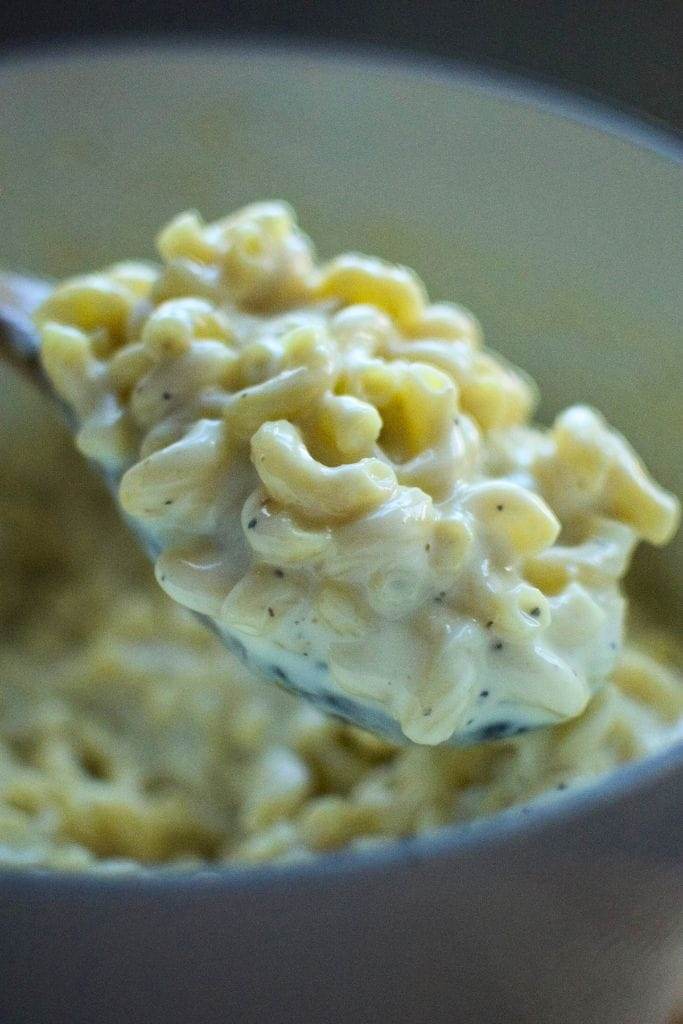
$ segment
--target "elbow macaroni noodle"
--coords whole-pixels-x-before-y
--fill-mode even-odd
[[[44,368],[80,420],[79,448],[121,477],[120,500],[125,512],[145,525],[161,550],[156,576],[167,593],[231,631],[322,666],[340,694],[386,711],[416,743],[437,744],[458,733],[504,732],[510,722],[559,722],[579,715],[615,667],[622,645],[623,599],[619,585],[638,539],[665,544],[677,527],[678,503],[652,481],[628,444],[593,410],[578,406],[563,412],[548,431],[528,425],[536,397],[532,381],[483,348],[477,322],[457,305],[429,303],[423,284],[410,270],[352,253],[319,265],[287,206],[274,202],[257,204],[208,226],[192,213],[177,217],[159,236],[162,266],[128,263],[60,285],[39,310]]]
[[[573,788],[668,741],[683,713],[681,675],[666,666],[668,641],[648,636],[624,650],[610,679],[581,716],[557,727],[467,748],[397,745],[320,714],[315,708],[251,676],[206,628],[149,580],[149,566],[116,518],[109,498],[69,452],[67,440],[54,428],[39,435],[28,419],[18,425],[20,460],[0,445],[3,480],[0,556],[0,618],[8,627],[0,648],[3,699],[0,708],[0,864],[24,868],[35,864],[70,870],[122,871],[144,865],[182,867],[304,858],[342,847],[358,848],[489,815],[512,805],[556,795],[558,789]],[[329,580],[316,597],[316,613],[331,631],[348,638],[367,635],[367,624],[351,589]],[[294,587],[268,594],[281,608],[298,598]],[[293,520],[278,512],[274,529],[287,539]],[[210,608],[223,595],[220,582],[203,590]],[[207,582],[212,578],[211,547],[199,556]],[[255,601],[250,623],[261,613],[269,620],[268,611]],[[264,573],[267,585],[287,583]]]

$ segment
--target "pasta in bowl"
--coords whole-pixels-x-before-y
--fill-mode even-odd
[[[525,375],[482,347],[480,326],[466,310],[449,303],[430,303],[418,278],[409,269],[351,253],[320,264],[285,203],[255,204],[211,225],[192,213],[179,215],[158,237],[162,266],[127,263],[59,285],[38,311],[44,367],[55,388],[79,420],[78,447],[118,478],[122,509],[155,545],[157,580],[173,599],[211,618],[232,642],[258,652],[257,664],[286,685],[303,679],[339,713],[352,719],[358,706],[388,718],[407,739],[423,744],[496,738],[577,717],[613,671],[622,648],[624,607],[621,583],[638,540],[664,544],[676,530],[679,503],[652,481],[630,446],[589,407],[571,407],[546,431],[531,424],[535,387]]]

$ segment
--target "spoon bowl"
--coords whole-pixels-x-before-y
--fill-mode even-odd
[[[245,634],[230,630],[207,615],[195,612],[202,622],[219,635],[225,646],[253,671],[285,689],[302,696],[323,712],[401,744],[410,742],[396,721],[377,703],[350,698],[340,693],[333,681],[327,664],[258,639],[258,643]],[[41,366],[39,339],[31,315],[49,293],[52,286],[46,281],[10,273],[0,274],[0,359],[29,378],[32,384],[44,391],[60,408],[70,430],[75,433],[78,425],[72,412],[54,392]],[[511,702],[508,710],[502,701],[492,711],[490,720],[478,720],[475,727],[454,732],[446,743],[455,746],[467,746],[521,734],[530,730],[557,724],[557,718],[539,708],[525,708],[524,719],[520,720],[518,707]],[[118,494],[122,474],[109,471],[93,462],[93,470],[103,478],[121,515],[151,561],[155,561],[162,549],[157,539],[121,509]]]

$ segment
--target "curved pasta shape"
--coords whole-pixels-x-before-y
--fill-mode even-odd
[[[376,407],[351,395],[337,395],[327,391],[321,398],[314,411],[301,425],[310,451],[322,453],[319,460],[331,464],[356,461],[373,454],[382,428],[382,419]]]
[[[260,488],[248,498],[243,507],[241,521],[244,534],[255,555],[266,563],[277,566],[318,563],[331,542],[331,531],[328,526],[321,529],[311,529],[300,525],[287,510],[271,508],[266,494]]]
[[[224,553],[211,541],[206,540],[167,548],[155,561],[155,576],[162,589],[172,598],[180,604],[203,615],[218,616],[226,595],[235,583],[234,570],[226,561]]]
[[[456,388],[452,380],[440,370],[428,364],[394,362],[390,363],[373,361],[353,372],[349,380],[349,387],[363,399],[376,407],[382,418],[382,431],[378,442],[394,458],[401,462],[412,458],[429,447],[439,445],[450,432],[458,409]]]
[[[365,604],[357,595],[352,588],[336,582],[329,581],[324,584],[317,595],[314,607],[315,611],[327,628],[340,638],[356,638],[367,636],[371,629],[374,621]]]
[[[131,414],[140,427],[148,429],[170,414],[189,405],[205,390],[212,387],[229,387],[236,381],[238,373],[238,356],[233,349],[226,347],[222,342],[203,339],[197,339],[181,354],[169,359],[164,359],[154,365],[139,379],[131,392],[130,401]]]
[[[135,385],[151,368],[153,364],[153,360],[145,345],[141,342],[132,342],[119,348],[110,360],[107,366],[107,377],[113,389],[120,395],[128,396]]]
[[[486,482],[474,485],[465,499],[465,507],[472,512],[481,529],[515,556],[532,556],[551,546],[557,538],[561,527],[560,522],[541,497],[515,483],[501,480]]]
[[[507,428],[525,422],[531,414],[536,398],[534,390],[520,373],[500,361],[485,353],[478,353],[474,358],[471,373],[461,384],[461,403],[464,410],[474,417],[484,430]]]
[[[481,328],[476,318],[466,309],[453,303],[429,303],[425,308],[419,321],[414,324],[410,331],[411,337],[418,338],[443,339],[450,341],[463,341],[474,348],[480,347],[482,338]]]
[[[164,266],[153,288],[151,298],[153,303],[159,303],[178,298],[202,298],[215,302],[220,300],[221,292],[221,268],[213,264],[208,264],[187,258],[175,258]]]
[[[140,261],[122,261],[109,267],[108,272],[110,279],[123,286],[136,297],[138,301],[149,299],[159,278],[160,272],[157,265]]]
[[[156,245],[163,259],[169,263],[180,258],[191,260],[201,263],[208,263],[219,258],[221,249],[215,232],[210,232],[197,211],[186,211],[174,217],[157,236]]]
[[[93,354],[91,342],[84,330],[67,324],[46,320],[42,326],[41,362],[44,370],[58,395],[82,418],[90,412],[97,393],[96,380],[102,369],[101,364]]]
[[[681,504],[651,479],[633,450],[622,436],[608,427],[604,419],[591,408],[575,405],[556,419],[551,435],[557,447],[542,469],[544,484],[555,495],[553,476],[557,479],[556,466],[572,473],[574,485],[566,496],[556,495],[560,504],[568,505],[571,513],[586,504],[631,527],[643,538],[654,544],[666,544],[679,526]]]
[[[397,483],[395,474],[389,466],[375,458],[364,459],[357,463],[335,467],[327,467],[315,461],[306,449],[299,431],[286,420],[263,424],[251,439],[252,461],[263,484],[270,495],[312,521],[328,519],[339,521],[351,519],[371,511],[390,498],[396,489]]]
[[[384,355],[389,344],[395,342],[397,335],[396,328],[390,316],[376,306],[365,303],[355,303],[344,307],[333,315],[330,320],[330,331],[343,352],[351,354],[358,354],[370,357],[376,354]]]
[[[250,636],[262,636],[269,637],[275,634],[279,627],[279,623],[294,609],[302,604],[302,596],[295,582],[281,575],[274,575],[270,569],[259,567],[251,570],[232,588],[223,603],[217,617],[220,622]]]
[[[54,322],[78,328],[85,332],[99,332],[99,355],[104,355],[126,339],[127,324],[137,298],[135,292],[110,274],[104,273],[78,277],[58,286],[41,306],[36,314],[38,325]]]
[[[575,579],[590,585],[616,582],[625,575],[637,540],[635,533],[630,527],[598,516],[587,517],[583,524],[585,536],[576,544],[557,544],[529,559],[525,566],[525,574],[545,593],[556,593]]]
[[[424,310],[426,297],[423,285],[414,273],[405,267],[390,264],[378,259],[358,254],[345,254],[332,260],[321,270],[315,291],[316,297],[337,299],[348,305],[360,303],[373,305],[384,311],[402,328],[409,328],[419,320]]]
[[[470,477],[476,472],[481,452],[480,435],[469,418],[461,414],[454,419],[453,424],[445,429],[445,436],[432,446],[422,451],[413,458],[396,466],[397,477],[401,484],[411,487],[417,487],[424,491],[437,501],[447,500],[453,493],[459,480]]]
[[[526,640],[548,628],[552,619],[551,607],[547,598],[539,589],[523,581],[506,585],[502,580],[496,580],[488,590],[482,601],[482,608],[486,623],[496,635],[512,639],[517,638]]]
[[[151,312],[145,322],[141,332],[141,341],[154,359],[170,358],[186,354],[195,339],[215,339],[228,343],[233,342],[235,337],[226,314],[206,300],[190,297],[172,299],[162,303]]]
[[[77,447],[85,456],[100,463],[109,469],[116,471],[123,464],[130,463],[135,457],[136,427],[128,411],[113,395],[103,395],[98,401],[96,407],[77,431],[76,438]]]
[[[124,511],[141,520],[168,520],[192,524],[191,533],[204,533],[210,529],[217,513],[214,497],[220,482],[220,469],[230,462],[230,456],[222,423],[201,419],[177,442],[154,453],[132,467],[123,475],[119,489],[119,498]]]
[[[294,418],[315,407],[328,388],[332,380],[333,365],[326,339],[317,332],[306,329],[293,330],[284,340],[280,362],[281,369],[277,374],[262,382],[226,396],[222,404],[222,414],[226,423],[237,436],[249,439],[265,421],[272,419]]]
[[[501,359],[477,350],[469,339],[422,340],[419,336],[415,341],[394,340],[388,350],[397,358],[419,361],[432,365],[447,373],[458,386],[461,409],[473,417],[484,431],[513,427],[526,421],[532,412],[537,396],[532,382],[518,370]]]

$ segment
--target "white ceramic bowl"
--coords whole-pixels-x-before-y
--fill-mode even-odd
[[[679,330],[681,151],[672,140],[601,110],[477,73],[293,51],[207,45],[200,48],[96,50],[9,58],[0,69],[0,266],[56,277],[132,255],[150,256],[150,238],[173,212],[195,206],[210,218],[257,197],[287,197],[325,254],[352,246],[416,266],[436,298],[454,297],[478,312],[491,344],[531,371],[542,387],[542,417],[577,399],[595,403],[634,440],[658,479],[683,493],[683,356]],[[166,878],[64,878],[48,873],[4,875],[0,880],[0,1019],[13,1022],[262,1022],[527,1022],[535,1024],[660,1024],[680,993],[683,936],[683,750],[680,746],[550,807],[392,846],[382,853],[333,856],[311,866]],[[668,551],[639,558],[641,582],[662,618],[675,622],[683,591],[683,544],[680,537]],[[7,380],[0,380],[0,397],[9,423]]]

